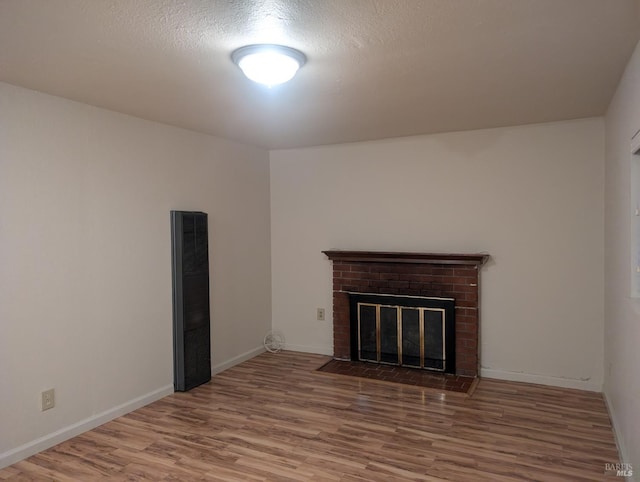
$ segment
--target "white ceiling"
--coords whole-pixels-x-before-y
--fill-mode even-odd
[[[639,36],[640,2],[636,0],[127,0],[0,0],[0,80],[132,115],[269,148],[296,147],[579,118],[603,115]],[[241,45],[264,42],[285,44],[303,51],[309,60],[290,83],[269,89],[247,80],[230,60],[230,52]]]

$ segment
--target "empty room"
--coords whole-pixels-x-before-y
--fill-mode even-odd
[[[92,480],[499,481],[640,480],[640,0],[0,0],[0,480]]]

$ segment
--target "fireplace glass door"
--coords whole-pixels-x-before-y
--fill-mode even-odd
[[[358,360],[442,371],[446,371],[446,342],[445,338],[446,310],[442,308],[411,307],[360,302],[357,304],[358,328]]]

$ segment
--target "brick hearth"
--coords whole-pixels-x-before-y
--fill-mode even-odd
[[[456,375],[477,377],[479,368],[478,344],[479,332],[479,269],[489,256],[485,254],[454,255],[448,254],[349,251],[323,251],[333,262],[333,301],[334,357],[338,359],[351,359],[350,346],[350,316],[349,293],[391,294],[395,295],[454,298],[455,304]]]

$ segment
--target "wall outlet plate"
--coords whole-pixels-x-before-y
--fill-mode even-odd
[[[50,390],[43,391],[42,394],[42,411],[48,410],[55,407],[55,394],[54,389],[48,389]]]
[[[325,319],[325,309],[323,308],[317,308],[317,320],[320,321],[324,321]]]

